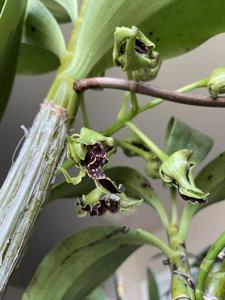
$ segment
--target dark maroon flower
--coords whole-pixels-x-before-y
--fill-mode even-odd
[[[104,146],[100,143],[97,143],[93,145],[88,147],[88,151],[82,164],[84,166],[89,177],[94,180],[99,187],[102,188],[108,192],[114,194],[124,192],[124,189],[121,184],[117,187],[115,183],[108,177],[107,177],[102,168],[102,167],[108,163],[107,154],[107,152]]]
[[[104,214],[108,211],[112,213],[116,213],[119,212],[120,208],[120,200],[119,196],[115,195],[105,195],[100,198],[98,203],[94,205],[86,204],[84,203],[82,199],[80,199],[79,203],[76,205],[79,205],[83,211],[87,212],[91,215],[89,216],[100,216]]]

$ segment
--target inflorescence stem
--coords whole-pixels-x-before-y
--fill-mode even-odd
[[[177,92],[169,90],[154,87],[147,83],[136,83],[138,82],[128,80],[115,78],[105,77],[97,77],[93,78],[89,78],[76,81],[74,85],[74,89],[78,94],[88,89],[97,89],[102,88],[102,89],[106,88],[123,90],[145,95],[162,98],[162,99],[177,103],[185,104],[190,105],[212,107],[225,107],[225,97],[219,97],[215,100],[208,96],[198,95],[184,94]]]

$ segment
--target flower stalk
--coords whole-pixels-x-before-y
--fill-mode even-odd
[[[116,121],[103,131],[104,135],[108,136],[112,135],[125,126],[126,122],[130,121],[136,117],[139,114],[143,112],[153,108],[159,105],[164,101],[160,98],[156,98],[151,100],[145,104],[139,107],[140,108],[136,111],[131,110],[127,113],[123,112],[125,111],[124,107]],[[206,86],[208,81],[208,78],[204,78],[199,80],[188,85],[182,87],[176,90],[176,92],[182,93],[194,90]],[[87,88],[85,89],[91,88],[87,86]],[[77,83],[74,85],[77,86]]]

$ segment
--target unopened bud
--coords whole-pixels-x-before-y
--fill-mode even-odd
[[[134,80],[148,80],[156,75],[160,65],[159,55],[155,50],[155,44],[150,41],[139,29],[134,26],[131,28],[121,27],[117,27],[114,36],[114,43],[113,58],[114,64],[121,67],[125,71],[129,71],[133,72]]]
[[[212,97],[212,98],[216,99],[218,96],[219,95],[225,93],[225,68],[218,68],[214,70],[211,75],[208,82],[208,88],[209,92]]]

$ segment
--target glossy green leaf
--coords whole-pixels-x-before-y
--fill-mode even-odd
[[[98,288],[94,290],[85,300],[107,300],[107,298],[105,294],[103,289],[102,288]]]
[[[140,246],[144,243],[140,236],[141,230],[129,229],[122,227],[109,226],[101,227],[103,226],[86,229],[71,236],[66,239],[55,248],[47,255],[39,266],[31,282],[23,295],[22,300],[38,300],[42,299],[55,300],[76,300],[85,299],[95,288],[103,283],[119,266],[124,260]]]
[[[113,36],[116,26],[124,26],[129,27],[133,25],[139,28],[143,33],[147,35],[156,46],[156,51],[159,52],[162,60],[185,53],[193,49],[211,37],[225,31],[225,21],[224,16],[225,4],[224,0],[197,0],[147,0],[138,0],[134,1],[128,0],[100,0],[84,2],[87,7],[76,44],[76,52],[73,61],[67,72],[75,77],[85,77],[90,73],[95,74],[95,67],[98,73],[102,73],[108,66],[112,66],[112,58]]]
[[[49,10],[40,1],[36,0],[29,0],[28,5],[28,9],[26,17],[21,46],[19,56],[17,70],[18,73],[27,74],[39,74],[51,71],[55,69],[59,66],[61,58],[65,55],[66,51],[65,42],[60,28],[57,22]]]
[[[166,144],[165,149],[166,153],[170,155],[178,150],[185,149],[192,150],[193,154],[192,153],[191,161],[198,163],[202,161],[211,149],[213,144],[213,139],[201,132],[191,127],[180,120],[172,117],[168,124],[166,138]]]
[[[148,294],[149,300],[160,300],[159,292],[158,287],[154,274],[151,269],[148,269],[147,274],[148,290]]]
[[[10,95],[11,89],[13,84],[17,61],[22,31],[27,2],[27,0],[22,0],[18,1],[12,0],[2,0],[0,3],[0,44],[1,42],[0,51],[0,81],[1,85],[0,92],[0,119],[4,112],[8,102]]]
[[[73,23],[76,21],[78,13],[78,5],[77,0],[41,0],[41,1],[52,13],[57,20],[59,22],[63,22],[63,23],[72,21]]]
[[[208,197],[208,202],[204,205],[199,207],[198,210],[202,209],[207,206],[223,200],[225,199],[225,152],[223,152],[217,157],[204,167],[198,175],[196,179],[196,182],[200,188],[206,188],[204,189],[210,193]]]

